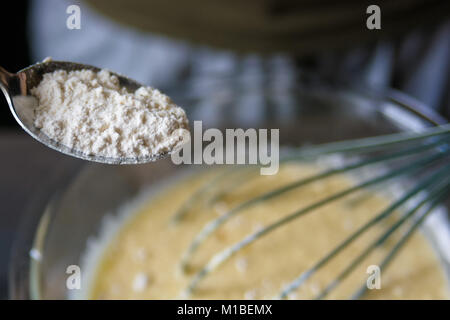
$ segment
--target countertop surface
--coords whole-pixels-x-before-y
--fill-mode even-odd
[[[8,298],[8,273],[10,258],[14,240],[17,236],[19,225],[27,206],[44,181],[73,166],[80,165],[81,160],[75,159],[57,152],[44,146],[19,129],[0,130],[0,151],[2,156],[0,158],[0,202],[2,206],[0,217],[0,299]]]

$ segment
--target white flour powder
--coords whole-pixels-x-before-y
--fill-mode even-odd
[[[52,139],[57,141],[64,145],[86,154],[117,158],[122,157],[132,158],[149,156],[169,151],[178,145],[182,140],[188,126],[188,121],[184,110],[174,104],[169,97],[150,87],[141,87],[133,93],[129,93],[125,89],[120,87],[118,78],[104,69],[97,73],[90,70],[84,70],[67,72],[62,70],[58,70],[52,73],[45,74],[37,87],[33,88],[30,92],[38,99],[38,105],[34,114],[34,125]]]

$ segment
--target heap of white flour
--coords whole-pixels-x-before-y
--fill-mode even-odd
[[[122,157],[130,158],[150,156],[173,150],[182,140],[188,126],[188,121],[184,110],[174,104],[169,97],[156,90],[149,87],[141,87],[133,93],[127,92],[125,88],[120,88],[118,78],[106,70],[102,70],[98,73],[90,70],[70,71],[58,70],[52,73],[44,74],[42,81],[30,91],[38,99],[38,105],[34,114],[34,125],[52,139],[57,141],[64,145],[86,154],[117,158]]]

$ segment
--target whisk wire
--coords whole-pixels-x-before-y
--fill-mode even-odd
[[[450,166],[447,166],[439,170],[405,194],[400,198],[391,204],[390,206],[374,217],[358,229],[321,259],[312,267],[303,273],[296,279],[289,284],[284,288],[278,298],[285,298],[290,293],[294,291],[314,274],[324,266],[333,258],[355,240],[377,223],[391,215],[393,212],[410,199],[437,181],[441,176],[450,172]]]
[[[363,188],[385,181],[412,171],[417,171],[439,159],[448,155],[448,151],[435,154],[424,159],[422,158],[410,164],[389,172],[379,177],[374,178],[361,183],[337,193],[325,199],[316,202],[287,216],[282,218],[271,224],[252,234],[235,244],[225,249],[212,257],[207,263],[193,278],[186,290],[185,295],[189,295],[197,286],[202,279],[240,250],[265,235],[287,223],[311,211]],[[185,266],[191,255],[200,243],[195,243],[193,249],[189,250],[182,260],[183,265]],[[214,228],[214,225],[209,224],[205,228]]]
[[[292,156],[286,159],[311,158],[316,158],[317,156],[334,153],[343,153],[356,151],[360,152],[393,146],[397,144],[403,144],[420,140],[450,133],[450,123],[444,125],[428,128],[422,132],[419,133],[415,132],[399,133],[394,134],[357,139],[328,143],[317,146],[303,148],[297,152],[292,152]]]
[[[335,174],[341,173],[368,165],[408,155],[417,153],[438,146],[444,142],[440,140],[430,144],[399,151],[389,155],[384,155],[367,160],[362,161],[335,169],[331,169],[307,178],[301,179],[292,183],[246,201],[238,205],[217,218],[206,224],[204,228],[198,233],[182,257],[180,266],[183,271],[187,268],[187,263],[191,256],[206,239],[211,234],[232,217],[246,209],[254,205],[281,195],[282,194],[292,190]],[[444,140],[448,140],[447,136]]]
[[[441,198],[447,194],[448,190],[448,181],[444,189],[435,191],[428,196],[413,208],[410,210],[393,225],[383,234],[379,238],[374,241],[337,276],[315,299],[322,299],[326,296],[335,288],[340,284],[342,280],[346,278],[364,259],[378,247],[384,244],[387,239],[401,226],[410,218],[422,207],[429,202],[435,199],[441,200]]]
[[[436,138],[434,142],[418,146],[419,147],[406,148],[391,154],[375,157],[354,163],[345,165],[340,167],[327,170],[311,177],[306,178],[268,192],[262,195],[249,200],[232,209],[230,214],[234,214],[255,204],[275,197],[299,187],[316,181],[322,178],[328,177],[332,175],[341,173],[373,164],[398,158],[411,155],[415,155],[424,151],[443,145],[450,140],[450,135],[444,135],[444,137]],[[280,163],[295,160],[292,158],[281,158]],[[212,203],[220,197],[216,195],[207,202]],[[240,182],[236,182],[232,187],[238,186]],[[226,195],[226,191],[222,191],[221,196]]]
[[[284,191],[275,192],[272,196],[270,192],[260,197],[261,201],[268,199],[290,190],[298,186],[309,183],[332,174],[338,173],[353,169],[392,158],[399,157],[415,152],[419,152],[437,146],[441,143],[447,141],[450,137],[450,124],[429,129],[421,134],[413,133],[407,133],[395,134],[377,137],[366,138],[340,142],[329,143],[314,147],[305,147],[299,152],[291,152],[289,156],[285,156],[280,159],[280,163],[295,160],[305,159],[317,156],[333,153],[341,153],[357,151],[366,151],[382,147],[391,146],[399,143],[412,142],[441,135],[442,137],[437,141],[414,148],[408,149],[385,158],[383,157],[376,158],[371,161],[361,162],[360,165],[352,165],[336,170],[332,170],[327,174],[320,175],[315,179],[294,184],[290,188],[288,185]],[[172,224],[181,221],[195,203],[200,199],[221,180],[231,177],[236,173],[235,167],[220,173],[197,190],[180,208],[174,215],[172,219]],[[243,204],[231,211],[237,212],[258,202],[258,198]],[[210,204],[220,198],[220,194],[210,198]],[[241,181],[235,182],[234,187]],[[241,166],[238,170],[242,170]]]
[[[427,216],[433,212],[433,211],[441,202],[448,194],[448,188],[447,193],[443,193],[441,196],[434,200],[429,207],[410,227],[404,234],[401,238],[395,245],[380,264],[380,270],[384,270],[388,266],[392,260],[403,246],[410,238],[418,228],[424,221]],[[366,284],[364,285],[352,295],[352,299],[358,299],[362,297],[368,289]]]

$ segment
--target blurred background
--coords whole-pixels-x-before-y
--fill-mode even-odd
[[[197,0],[187,1],[165,0],[94,0],[88,1],[46,0],[22,1],[3,3],[5,15],[1,20],[4,46],[1,52],[0,65],[13,73],[50,55],[54,60],[66,60],[90,64],[122,73],[143,83],[160,89],[175,98],[180,91],[193,93],[235,86],[237,80],[261,92],[268,83],[281,88],[290,87],[304,71],[340,84],[344,83],[380,91],[386,88],[395,88],[418,100],[447,119],[450,115],[450,2],[445,0],[398,0],[394,1],[328,0]],[[3,95],[0,99],[0,132],[1,168],[0,201],[3,205],[0,220],[0,298],[7,298],[6,274],[13,238],[23,211],[29,200],[47,180],[78,162],[37,143],[23,133],[12,117]],[[199,113],[208,118],[210,124],[224,117],[236,117],[248,126],[260,116],[257,112],[265,112],[288,118],[296,115],[296,107],[285,103],[286,109],[275,108],[256,94],[244,102],[238,113],[230,115],[225,108],[218,112],[208,112],[208,104],[193,111],[184,105],[193,120]],[[381,30],[370,30],[366,27],[367,7],[375,3],[381,8]],[[81,8],[81,29],[69,29],[66,24],[68,17],[67,9],[72,4]],[[212,78],[222,80],[214,86],[209,85]],[[252,105],[265,106],[256,109]]]

